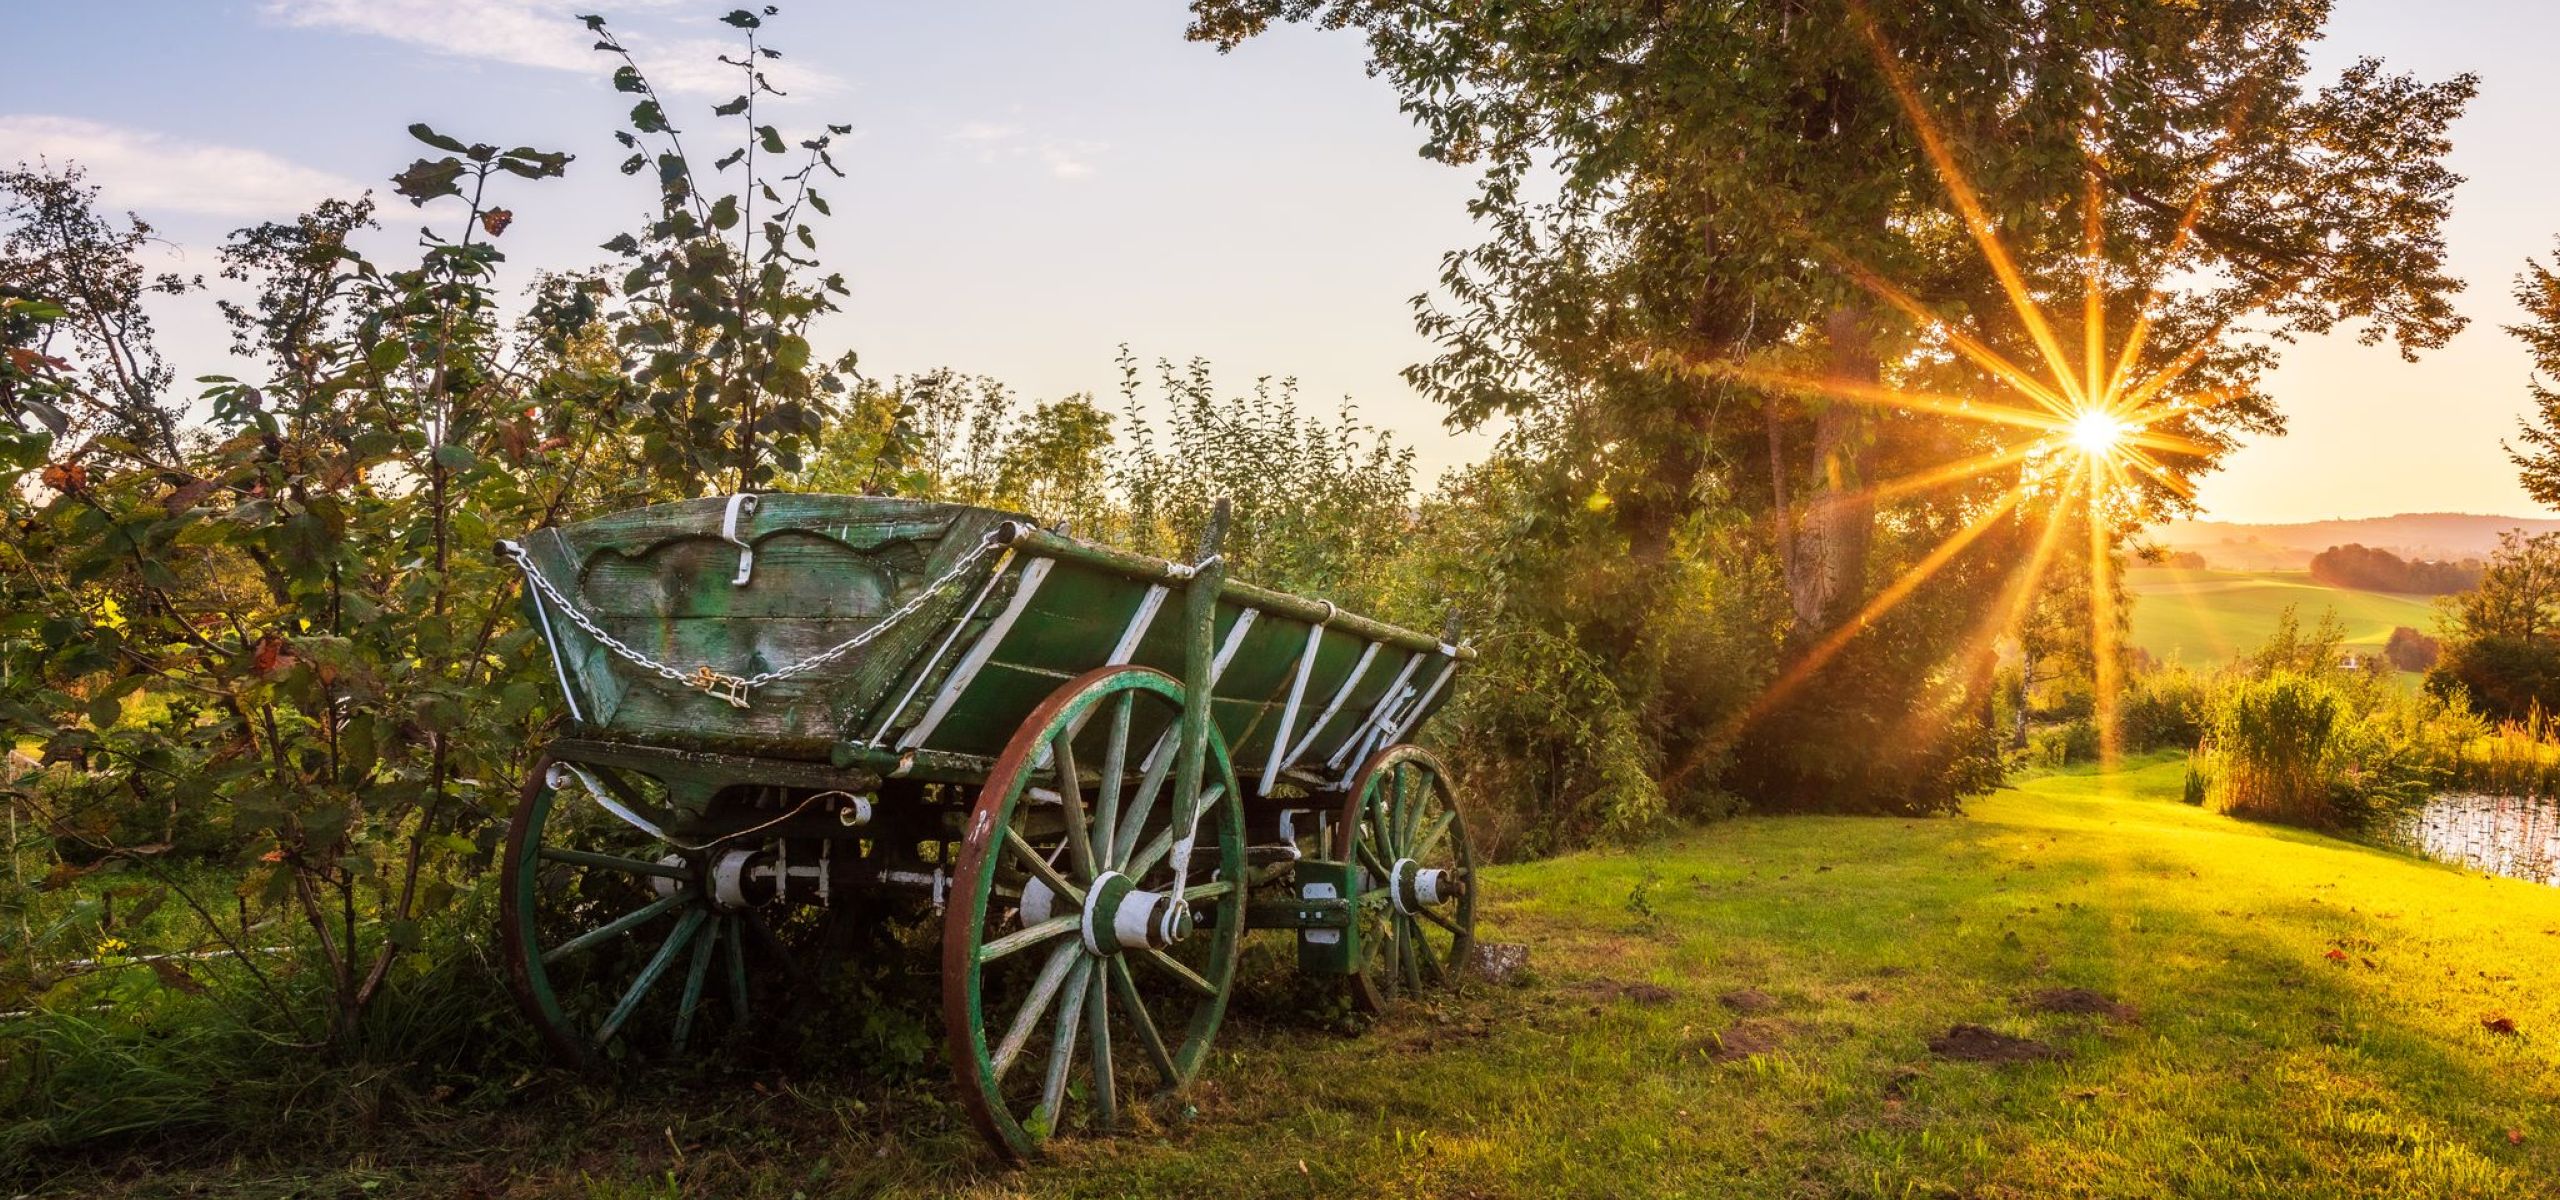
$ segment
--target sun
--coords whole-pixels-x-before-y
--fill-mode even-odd
[[[2067,431],[2068,440],[2084,454],[2094,458],[2110,458],[2117,454],[2134,430],[2115,416],[2102,410],[2091,409],[2084,411],[2071,421]]]

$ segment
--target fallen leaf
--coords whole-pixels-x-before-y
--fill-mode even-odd
[[[2511,1128],[2506,1131],[2506,1138],[2512,1144],[2522,1144],[2525,1139],[2523,1131],[2518,1128]]]
[[[2515,1022],[2508,1016],[2498,1013],[2492,1013],[2481,1017],[2481,1026],[2489,1032],[2505,1035],[2515,1035],[2518,1031]]]
[[[2343,962],[2347,960],[2347,955],[2342,949],[2332,948],[2325,952],[2325,957],[2334,962]]]

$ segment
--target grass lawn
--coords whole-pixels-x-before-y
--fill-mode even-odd
[[[2125,589],[2134,597],[2130,641],[2164,663],[2182,662],[2195,667],[2215,667],[2262,645],[2275,628],[2283,608],[2297,605],[2302,623],[2315,623],[2323,610],[2335,611],[2347,632],[2347,645],[2360,651],[2380,652],[2395,625],[2431,632],[2436,614],[2431,598],[2333,588],[2313,580],[2307,572],[2252,572],[2138,566],[2124,572]]]
[[[1582,855],[1492,872],[1487,918],[1492,936],[1533,946],[1532,977],[1407,1009],[1356,1035],[1267,1002],[1246,1005],[1227,1030],[1188,1122],[1064,1148],[1051,1162],[1010,1174],[989,1167],[931,1077],[901,1084],[735,1077],[608,1090],[554,1081],[493,1110],[436,1119],[388,1114],[377,1152],[329,1163],[191,1151],[48,1182],[61,1189],[159,1194],[713,1195],[1334,1196],[2551,1196],[2560,1171],[2560,890],[2476,876],[2306,834],[2246,824],[2176,803],[2182,763],[2160,757],[2116,776],[2050,775],[1974,803],[1960,819],[1752,818],[1706,827],[1635,852]],[[1960,1024],[1983,1027],[1965,1040],[2020,1061],[1955,1061],[1930,1047]]]

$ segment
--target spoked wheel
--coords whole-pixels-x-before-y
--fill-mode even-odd
[[[674,1056],[748,1023],[760,1004],[772,1008],[793,963],[771,923],[787,914],[759,910],[741,894],[722,904],[721,866],[739,867],[744,852],[688,849],[639,827],[643,821],[665,830],[672,815],[649,784],[603,767],[545,760],[535,765],[510,824],[501,879],[502,937],[510,988],[554,1049],[576,1063],[631,1054]]]
[[[1198,797],[1175,796],[1183,685],[1153,669],[1114,666],[1064,684],[1033,712],[999,758],[976,804],[958,860],[943,937],[946,1039],[959,1094],[990,1143],[1011,1160],[1036,1154],[1051,1137],[1073,1130],[1109,1130],[1142,1095],[1179,1092],[1199,1071],[1226,1005],[1242,941],[1245,860],[1241,799],[1223,741],[1211,726]]]
[[[1350,789],[1336,831],[1341,858],[1360,870],[1358,964],[1350,978],[1355,1002],[1373,1013],[1421,989],[1455,983],[1472,956],[1476,912],[1475,859],[1449,773],[1436,757],[1410,744],[1390,747],[1369,759]]]

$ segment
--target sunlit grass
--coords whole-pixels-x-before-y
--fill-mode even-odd
[[[2051,774],[1971,805],[1965,819],[1755,818],[1717,824],[1632,852],[1579,855],[1492,872],[1488,933],[1531,946],[1533,979],[1402,1012],[1356,1036],[1294,1008],[1285,973],[1266,974],[1222,1035],[1190,1119],[1067,1147],[1055,1161],[1008,1175],[985,1166],[936,1079],[684,1077],[612,1093],[545,1088],[540,1099],[465,1118],[390,1115],[377,1149],[354,1160],[298,1161],[213,1149],[183,1170],[136,1172],[123,1187],[144,1192],[333,1194],[372,1179],[384,1194],[1044,1196],[1709,1196],[2542,1197],[2560,1164],[2560,890],[2481,877],[2302,832],[2248,824],[2176,803],[2183,763],[2162,756],[2119,775]],[[2068,1053],[2061,1061],[1992,1065],[1937,1059],[1926,1043],[1961,1022],[2035,1039]],[[2122,1018],[2035,1011],[2040,991],[2087,987],[2131,1008]]]

